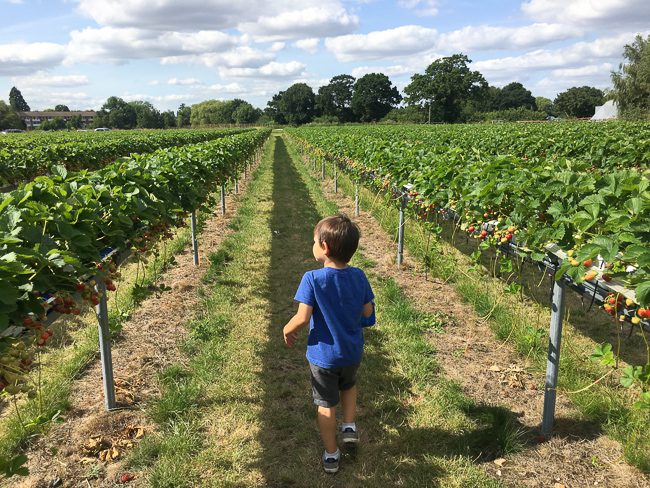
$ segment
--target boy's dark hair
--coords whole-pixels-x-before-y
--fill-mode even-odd
[[[329,257],[334,260],[345,263],[348,263],[357,250],[360,237],[360,231],[358,226],[348,218],[345,214],[341,213],[325,218],[318,222],[313,232],[321,245],[325,241],[329,248]]]

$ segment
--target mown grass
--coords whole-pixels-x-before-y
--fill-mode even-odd
[[[457,385],[440,377],[434,353],[424,335],[442,331],[440,318],[416,311],[393,281],[372,276],[372,263],[357,255],[353,264],[367,268],[377,295],[379,326],[368,333],[368,343],[360,378],[359,422],[363,443],[358,452],[345,454],[341,471],[334,477],[324,474],[320,465],[321,445],[310,396],[309,375],[304,355],[305,333],[294,350],[284,348],[280,329],[295,310],[292,297],[302,273],[317,266],[311,255],[311,233],[316,220],[337,210],[334,204],[324,198],[317,183],[299,167],[293,167],[281,139],[267,153],[231,227],[237,230],[211,259],[212,265],[204,279],[204,313],[190,324],[191,335],[183,349],[192,358],[187,369],[177,365],[159,377],[164,394],[149,413],[161,424],[161,434],[141,443],[132,459],[134,466],[145,468],[149,483],[156,487],[215,486],[409,486],[498,487],[500,483],[487,477],[473,460],[490,458],[520,448],[519,428],[511,414],[496,407],[477,405],[464,396]]]
[[[17,413],[13,406],[5,406],[12,409],[0,422],[0,457],[10,457],[16,455],[33,437],[46,432],[52,418],[59,414],[63,417],[70,406],[70,397],[74,387],[74,380],[78,378],[90,363],[98,357],[98,328],[94,309],[88,308],[81,318],[62,317],[52,325],[55,335],[50,348],[41,354],[40,362],[42,366],[40,387],[34,399],[19,399]],[[117,292],[109,294],[109,323],[115,339],[119,341],[121,325],[147,295],[137,290],[148,290],[174,262],[174,256],[189,245],[192,236],[188,227],[177,230],[171,240],[160,243],[146,261],[139,264],[133,261],[125,263],[120,269],[122,275],[117,283]],[[209,216],[209,212],[203,211],[198,214],[198,230],[202,228],[205,221]],[[34,371],[32,380],[38,383],[38,371]]]
[[[430,233],[426,226],[409,216],[405,228],[405,246],[411,254],[430,274],[452,284],[464,300],[473,306],[479,314],[487,319],[496,337],[511,344],[521,356],[528,359],[535,370],[541,375],[545,372],[550,313],[548,308],[521,294],[505,293],[503,281],[493,277],[490,271],[477,264],[446,241],[433,237],[427,245]],[[650,472],[650,437],[646,433],[650,422],[650,412],[633,408],[630,393],[621,387],[613,376],[606,380],[593,385],[607,370],[587,359],[596,343],[571,324],[568,313],[563,333],[558,390],[566,394],[576,406],[585,422],[598,424],[608,434],[622,443],[626,460],[645,472]],[[382,195],[375,194],[363,188],[360,193],[362,208],[369,209],[384,230],[396,236],[398,224],[398,212],[395,205]],[[339,173],[339,189],[349,196],[354,196],[354,184],[346,175]],[[490,260],[482,262],[490,267]]]

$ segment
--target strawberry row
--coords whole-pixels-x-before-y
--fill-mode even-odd
[[[220,129],[218,130],[179,130],[135,131],[119,131],[107,133],[40,133],[36,135],[18,135],[6,141],[1,141],[0,152],[0,186],[14,185],[36,176],[49,173],[53,166],[62,165],[72,171],[84,169],[95,169],[122,156],[134,153],[150,152],[162,148],[201,143],[242,132],[250,129]]]
[[[0,202],[0,391],[6,386],[20,390],[21,384],[12,381],[30,366],[20,363],[31,358],[30,345],[44,345],[52,334],[43,327],[44,305],[47,301],[59,313],[78,313],[81,299],[97,305],[99,295],[93,288],[93,282],[84,283],[82,277],[92,275],[103,281],[109,291],[114,288],[111,280],[120,275],[112,264],[101,264],[102,258],[109,249],[131,247],[145,251],[156,239],[169,234],[171,226],[184,225],[188,213],[204,204],[216,187],[237,176],[268,136],[269,130],[247,132],[200,144],[158,150],[152,153],[123,158],[95,172],[68,173],[61,167],[50,177],[42,176],[6,195]]]
[[[399,138],[399,128],[392,128],[396,137],[387,140],[380,131],[374,135],[363,127],[291,129],[290,133],[312,148],[312,152],[337,160],[351,173],[357,175],[372,173],[375,177],[372,183],[377,189],[390,186],[400,188],[409,183],[413,184],[411,205],[421,208],[450,209],[459,217],[461,228],[488,244],[497,245],[515,235],[520,249],[526,250],[533,259],[542,259],[549,244],[554,243],[576,255],[577,266],[566,258],[560,271],[578,282],[583,282],[589,270],[583,263],[597,260],[607,268],[607,275],[620,281],[636,292],[636,302],[647,307],[650,303],[650,185],[648,170],[630,169],[595,169],[586,161],[557,159],[526,161],[511,155],[492,154],[452,147],[444,151],[438,146],[431,148],[434,142],[408,142],[409,127],[404,128],[405,134]],[[489,233],[480,226],[486,219],[496,222],[493,231]]]

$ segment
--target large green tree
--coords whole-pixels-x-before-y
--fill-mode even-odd
[[[12,107],[14,111],[19,112],[30,111],[30,107],[24,99],[22,93],[15,86],[11,88],[9,95],[9,103],[11,107]]]
[[[332,78],[327,85],[320,87],[316,96],[316,110],[322,115],[336,117],[340,123],[354,121],[354,114],[351,107],[355,79],[352,75],[342,74]]]
[[[192,113],[191,107],[186,106],[185,104],[181,104],[177,112],[176,117],[176,123],[177,127],[181,128],[183,127],[187,127],[191,125],[191,111]]]
[[[650,34],[644,39],[641,35],[637,35],[633,43],[625,46],[623,56],[626,61],[619,66],[619,71],[611,74],[613,84],[612,97],[617,103],[624,116],[650,116]]]
[[[453,55],[436,60],[427,67],[424,74],[413,74],[411,82],[405,89],[407,103],[427,107],[429,111],[429,121],[434,120],[448,122],[456,122],[461,118],[463,107],[469,102],[482,99],[489,85],[480,72],[470,70],[468,66],[471,62],[466,55],[460,54]]]
[[[253,124],[258,120],[261,115],[261,111],[257,109],[247,102],[242,102],[236,109],[233,113],[233,119],[236,124]]]
[[[274,123],[279,124],[286,124],[287,122],[283,113],[280,108],[280,102],[285,92],[281,91],[274,95],[273,95],[272,99],[267,102],[267,106],[264,111],[265,115],[271,119]]]
[[[295,125],[299,125],[313,121],[315,110],[315,95],[311,87],[304,83],[295,83],[283,92],[278,104],[278,108],[281,113],[288,124]]]
[[[535,100],[538,110],[544,112],[548,115],[554,115],[555,113],[552,100],[548,98],[541,96],[536,96]]]
[[[525,88],[520,82],[513,82],[504,86],[500,91],[498,97],[498,110],[505,110],[505,109],[522,107],[533,110],[537,110],[536,101],[530,91]]]
[[[163,127],[163,121],[160,113],[150,102],[144,101],[134,101],[127,103],[134,109],[136,116],[136,128],[145,128],[154,129]]]
[[[13,108],[2,100],[0,100],[0,130],[9,129],[23,129],[23,123],[19,116]]]
[[[65,112],[70,112],[70,110],[67,105],[61,104],[59,104],[55,106],[54,111]]]
[[[136,127],[137,121],[137,115],[134,107],[119,97],[111,96],[107,100],[97,113],[94,120],[94,127],[107,127],[119,129],[131,129]]]
[[[371,73],[363,76],[356,81],[351,103],[352,110],[358,119],[363,122],[372,122],[380,120],[388,114],[392,109],[398,105],[402,98],[396,87],[392,86],[390,79],[385,74],[379,73]]]
[[[210,100],[193,105],[191,111],[190,120],[192,126],[218,125],[235,124],[234,114],[238,107],[243,104],[248,103],[238,98],[233,100]]]
[[[596,106],[603,104],[604,100],[604,93],[599,89],[588,86],[573,87],[557,95],[553,103],[554,108],[561,114],[571,117],[590,117],[594,115]]]

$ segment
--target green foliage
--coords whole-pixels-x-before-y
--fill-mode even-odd
[[[233,119],[236,124],[252,124],[258,121],[258,120],[261,115],[261,110],[257,109],[247,102],[243,102],[245,103],[241,103],[233,113]]]
[[[296,83],[283,92],[278,104],[278,109],[287,123],[293,125],[299,125],[307,123],[313,120],[315,109],[315,96],[311,87],[304,83]]]
[[[76,133],[54,134],[37,131],[27,134],[21,134],[20,139],[9,139],[5,137],[0,143],[0,185],[15,184],[38,175],[47,173],[53,165],[62,164],[71,170],[96,169],[120,156],[124,156],[134,152],[138,153],[149,152],[162,148],[207,141],[242,132],[236,129],[223,129],[219,130],[204,130],[132,133],[128,132]]]
[[[595,107],[604,103],[604,95],[602,91],[597,88],[586,86],[580,87],[573,87],[557,95],[553,103],[555,109],[561,114],[571,117],[590,117],[594,115],[595,111]]]
[[[176,117],[176,125],[178,128],[187,127],[191,126],[191,114],[192,110],[191,107],[184,106],[186,104],[181,104],[177,112]]]
[[[363,76],[356,81],[354,85],[354,90],[351,102],[352,109],[358,119],[362,122],[375,122],[386,116],[390,111],[394,107],[401,101],[401,96],[396,87],[392,86],[390,80],[386,75],[379,73],[371,73]]]
[[[0,337],[7,338],[5,332],[15,325],[22,331],[23,318],[31,313],[37,316],[43,312],[41,294],[76,293],[75,286],[81,277],[96,273],[103,248],[122,248],[147,233],[147,229],[164,229],[185,219],[188,212],[199,207],[213,189],[241,172],[243,164],[268,135],[269,131],[247,131],[243,133],[201,144],[160,150],[150,154],[132,155],[95,172],[69,173],[61,166],[52,177],[41,177],[5,195],[0,204]],[[0,352],[4,343],[0,340]]]
[[[626,61],[619,66],[619,71],[611,74],[614,87],[611,94],[618,105],[624,117],[631,118],[648,119],[650,115],[650,34],[645,39],[638,34],[632,44],[625,45],[623,55]]]
[[[135,127],[137,122],[137,115],[134,108],[121,98],[114,96],[110,96],[102,107],[97,113],[94,120],[94,127],[107,127],[121,129],[130,129]]]
[[[523,107],[519,107],[517,108],[511,108],[502,110],[487,112],[478,112],[471,115],[470,121],[502,121],[509,122],[533,120],[545,120],[547,116],[546,112],[533,110]]]
[[[497,101],[497,109],[500,110],[512,109],[522,107],[532,111],[537,110],[536,101],[529,90],[526,90],[522,84],[518,82],[513,82],[506,85],[499,91],[499,95]]]
[[[535,102],[538,110],[544,112],[548,115],[555,115],[555,111],[553,105],[553,101],[548,98],[540,96],[535,97]]]
[[[155,129],[163,127],[163,121],[160,113],[150,102],[142,101],[133,101],[128,103],[135,113],[135,127],[140,128],[146,128]]]
[[[29,475],[28,468],[24,466],[28,460],[27,456],[23,455],[19,455],[14,457],[10,459],[6,459],[0,458],[0,474],[4,475],[5,478],[10,478],[16,475],[21,476],[25,476]]]
[[[605,344],[597,345],[592,353],[590,357],[591,360],[602,364],[608,366],[615,366],[616,362],[616,359],[614,355],[612,345],[608,343]]]
[[[482,75],[477,71],[471,71],[467,65],[472,62],[466,55],[460,54],[453,55],[436,60],[427,67],[424,74],[416,74],[411,77],[411,82],[404,90],[408,103],[423,106],[431,106],[433,121],[455,122],[460,119],[464,103],[471,100],[477,100],[484,96],[488,86]]]
[[[9,95],[9,103],[12,108],[15,112],[23,112],[30,111],[30,107],[24,99],[21,92],[15,86],[11,88]]]
[[[70,110],[67,105],[59,104],[55,106],[54,111],[65,112],[70,112]]]
[[[355,117],[351,107],[355,78],[349,75],[341,74],[332,78],[328,84],[319,88],[316,98],[316,108],[319,113],[324,116],[334,117],[341,123],[354,121]]]
[[[0,100],[0,130],[9,129],[23,129],[23,123],[22,121],[16,112],[11,106],[6,104],[4,101]]]
[[[55,131],[64,130],[68,127],[65,121],[62,117],[54,117],[53,119],[42,121],[39,127],[39,130],[48,131]]]
[[[411,106],[396,108],[392,109],[382,120],[382,122],[405,123],[414,123],[419,124],[427,122],[427,115],[425,110],[417,106],[411,105]]]
[[[199,127],[211,125],[227,125],[237,123],[250,123],[248,122],[238,122],[237,119],[244,120],[250,116],[250,111],[255,109],[247,102],[240,99],[232,100],[208,100],[192,106],[190,114],[190,120],[192,127]]]

